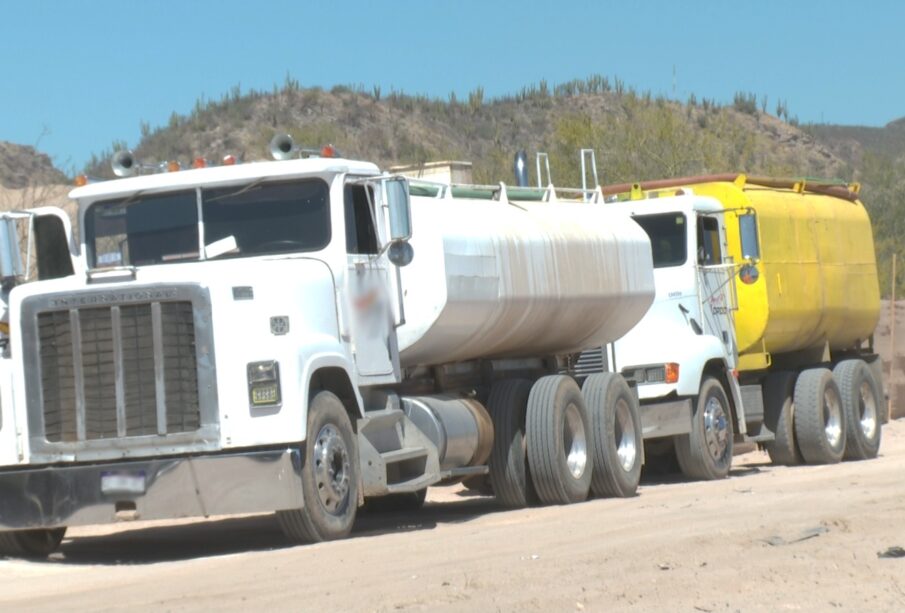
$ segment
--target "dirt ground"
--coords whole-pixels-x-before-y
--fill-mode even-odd
[[[899,419],[885,427],[879,459],[815,467],[772,467],[762,451],[737,456],[732,478],[719,482],[689,483],[671,480],[646,481],[634,499],[600,499],[577,505],[508,511],[496,507],[492,499],[451,488],[432,488],[426,508],[417,513],[361,516],[352,539],[309,546],[286,546],[272,516],[258,516],[195,522],[145,523],[71,531],[60,552],[45,562],[0,559],[0,610],[154,610],[471,611],[900,611],[905,610],[905,558],[880,558],[878,553],[905,543],[905,421]]]

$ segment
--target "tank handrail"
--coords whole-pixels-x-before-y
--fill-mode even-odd
[[[603,194],[608,196],[625,193],[629,193],[634,185],[639,185],[642,190],[646,191],[658,189],[680,187],[687,185],[724,182],[733,183],[740,182],[742,187],[748,185],[778,189],[798,189],[807,192],[835,197],[853,202],[858,200],[858,184],[841,185],[819,180],[810,180],[806,178],[779,178],[752,176],[748,176],[742,173],[721,173],[719,174],[703,175],[644,181],[637,183],[625,183],[610,185],[602,187]]]
[[[577,201],[587,201],[599,195],[599,188],[589,189],[556,187],[551,184],[545,188],[511,186],[504,183],[490,184],[450,183],[409,177],[409,183],[413,186],[424,188],[423,193],[416,193],[421,190],[413,190],[413,195],[421,195],[438,198],[463,197],[492,200],[497,199],[500,192],[504,191],[508,197],[507,201],[544,201],[553,200],[560,195],[572,198]]]

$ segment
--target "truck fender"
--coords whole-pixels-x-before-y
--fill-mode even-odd
[[[320,353],[308,356],[302,363],[300,381],[300,392],[299,397],[305,400],[304,407],[301,414],[301,440],[307,440],[307,423],[308,403],[312,393],[321,389],[330,391],[337,395],[343,403],[353,425],[362,415],[363,400],[357,387],[354,383],[354,368],[350,360],[340,353]]]
[[[708,335],[695,335],[682,339],[682,346],[676,348],[680,350],[674,358],[680,363],[680,376],[676,390],[678,396],[696,396],[700,389],[705,367],[716,361],[726,365],[726,351],[724,346],[716,337]]]
[[[725,348],[721,341],[715,337],[704,335],[696,338],[689,354],[689,359],[682,364],[682,369],[687,368],[688,372],[681,373],[681,384],[680,395],[696,395],[702,384],[705,374],[711,374],[717,376],[721,381],[732,405],[734,424],[736,434],[745,434],[746,430],[744,409],[741,399],[740,388],[728,365]]]

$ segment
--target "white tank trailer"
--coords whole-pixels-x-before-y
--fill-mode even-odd
[[[637,396],[619,374],[576,370],[580,351],[619,339],[641,319],[655,296],[650,240],[620,207],[510,202],[502,185],[496,200],[411,196],[406,179],[381,174],[373,164],[324,157],[202,168],[88,184],[70,193],[79,206],[81,247],[71,267],[45,267],[43,277],[10,290],[10,350],[1,361],[0,445],[0,550],[41,555],[55,549],[68,525],[275,511],[287,538],[305,543],[347,536],[362,503],[420,504],[427,486],[465,480],[471,485],[490,488],[503,505],[578,503],[590,494],[628,496],[636,490],[643,456]],[[68,227],[57,222],[59,242],[38,236],[44,258],[69,260]],[[116,156],[116,174],[132,175],[143,166],[124,152]],[[294,157],[296,148],[286,139],[274,143],[274,157]],[[145,349],[138,364],[133,345]]]
[[[412,197],[412,215],[415,231],[410,241],[416,257],[401,271],[406,323],[397,330],[402,366],[414,366],[484,358],[521,357],[571,353],[620,338],[638,322],[653,301],[651,250],[646,235],[632,219],[608,208],[578,204],[517,204],[488,200]]]

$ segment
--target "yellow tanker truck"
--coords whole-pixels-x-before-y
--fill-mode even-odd
[[[880,303],[876,263],[870,220],[858,196],[859,186],[794,180],[755,178],[740,174],[723,174],[608,186],[602,193],[626,199],[645,199],[691,193],[715,198],[722,206],[722,261],[735,273],[728,277],[733,295],[731,310],[738,358],[736,371],[749,437],[762,441],[775,464],[822,463],[876,457],[880,443],[881,425],[886,419],[881,363],[873,348],[872,336],[879,317]]]

